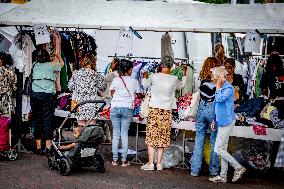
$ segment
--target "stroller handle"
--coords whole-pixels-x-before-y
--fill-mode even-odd
[[[101,112],[106,104],[107,103],[103,100],[88,100],[78,103],[70,113],[72,113],[77,112],[75,111],[79,108],[78,107],[88,103],[102,104],[103,105],[99,108],[98,112]]]

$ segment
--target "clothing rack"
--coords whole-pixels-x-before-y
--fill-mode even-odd
[[[161,58],[155,57],[146,57],[130,56],[107,56],[110,57],[124,58],[129,59],[142,59],[157,60],[161,60]],[[189,59],[187,58],[174,58],[174,60],[186,61],[183,63],[181,63],[187,65],[194,70],[195,70],[193,66],[189,63]]]
[[[250,57],[261,57],[266,58],[270,56],[271,55],[250,55]],[[283,59],[284,57],[284,55],[278,55]]]

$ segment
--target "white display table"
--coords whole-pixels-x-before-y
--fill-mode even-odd
[[[281,137],[284,133],[284,130],[269,128],[266,129],[267,135],[256,135],[253,130],[253,127],[251,126],[235,126],[230,136],[240,137],[245,138],[249,138],[262,140],[281,141]],[[178,123],[174,122],[173,123],[172,127],[174,128],[188,130],[195,131],[195,122],[187,121],[182,121]]]
[[[249,138],[262,140],[281,141],[281,137],[284,133],[284,130],[277,129],[267,128],[266,133],[268,134],[264,135],[256,135],[253,130],[253,126],[235,126],[230,136],[240,137],[245,138]],[[183,130],[183,150],[185,147],[185,131],[196,131],[195,126],[196,122],[188,121],[182,121],[178,123],[173,121],[172,128],[181,129]],[[142,164],[138,156],[138,148],[139,124],[145,124],[147,123],[147,119],[139,120],[138,117],[133,117],[132,120],[133,123],[136,123],[136,154],[135,158],[131,161],[132,163],[141,164]],[[70,112],[66,111],[56,109],[54,115],[60,117],[67,117],[69,113]],[[180,168],[188,168],[187,164],[185,163],[185,159],[183,155],[183,160],[181,164],[177,167]],[[107,120],[104,118],[99,118],[99,120]],[[74,114],[73,116],[72,114],[70,118],[74,118]]]

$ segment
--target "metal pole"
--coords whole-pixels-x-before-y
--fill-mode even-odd
[[[136,142],[135,147],[136,153],[135,157],[131,162],[131,163],[138,164],[143,164],[139,158],[138,155],[138,139],[139,129],[138,131],[139,127],[137,122],[136,124],[136,141],[135,139]]]
[[[24,152],[26,153],[28,152],[22,144],[21,142],[22,138],[22,99],[23,92],[22,94],[23,88],[23,73],[22,73],[17,69],[16,68],[17,80],[17,87],[16,98],[15,123],[15,130],[14,130],[17,140],[18,138],[17,144],[13,147],[16,149],[20,152]],[[22,26],[20,26],[20,47],[19,47],[22,51],[23,46],[22,35]]]

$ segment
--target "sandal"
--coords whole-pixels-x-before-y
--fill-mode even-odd
[[[112,163],[112,165],[117,166],[118,164],[117,160],[113,160]]]
[[[122,161],[122,165],[120,166],[125,167],[130,165],[129,161]]]

